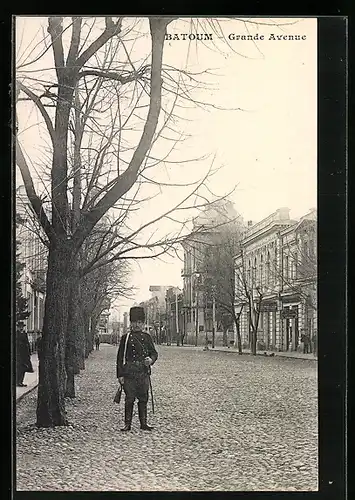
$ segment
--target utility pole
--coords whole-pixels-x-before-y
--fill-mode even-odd
[[[168,298],[166,294],[165,301],[165,335],[167,339],[168,331],[168,322],[170,323],[170,315],[168,318]],[[169,325],[170,328],[170,324]]]
[[[179,345],[179,329],[178,312],[178,288],[176,288],[175,293],[175,306],[176,324],[176,328],[177,342]]]
[[[215,342],[216,326],[216,320],[215,301],[215,291],[213,288],[213,292],[212,301],[213,299],[212,306],[212,324],[213,322],[212,331],[212,348],[216,347],[215,346]]]
[[[208,332],[206,322],[206,310],[207,298],[207,294],[205,291],[204,293],[203,308],[204,330],[205,328],[205,344],[206,350],[208,347]]]
[[[198,286],[195,287],[196,299],[196,315],[195,319],[196,325],[196,330],[195,334],[196,336],[195,341],[195,345],[197,348],[198,342]],[[197,281],[196,284],[197,286]],[[196,276],[197,278],[197,275]]]

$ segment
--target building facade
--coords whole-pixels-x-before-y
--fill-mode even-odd
[[[48,251],[41,239],[41,229],[35,225],[35,217],[32,213],[26,193],[23,186],[19,186],[16,191],[16,215],[20,217],[20,222],[16,230],[16,239],[19,243],[18,254],[19,261],[25,264],[21,279],[22,290],[23,296],[27,299],[28,309],[30,315],[25,323],[25,327],[32,350],[33,349],[43,327],[45,292],[45,287]]]
[[[307,335],[315,341],[317,333],[317,211],[313,209],[298,221],[289,219],[289,208],[281,208],[268,217],[248,228],[242,239],[239,252],[235,259],[236,312],[240,315],[240,331],[244,347],[250,347],[252,324],[257,322],[257,347],[261,349],[283,351],[295,351],[301,348],[301,334]]]
[[[177,287],[172,287],[167,290],[166,295],[166,323],[167,339],[168,343],[175,343],[179,346],[185,342],[186,329],[185,329],[183,313],[183,294],[181,290]]]
[[[151,293],[151,298],[139,304],[145,311],[147,331],[152,335],[154,341],[159,344],[163,343],[168,341],[167,332],[167,306],[166,297],[167,291],[174,287],[170,286],[152,285],[148,288]]]
[[[111,302],[110,298],[107,297],[102,300],[101,307],[101,312],[98,320],[97,327],[98,332],[100,336],[108,335],[110,333],[109,330],[109,322]]]
[[[184,252],[184,266],[181,272],[183,279],[183,302],[182,306],[183,324],[186,331],[186,340],[188,344],[203,345],[210,342],[208,339],[212,331],[212,301],[206,295],[205,279],[209,272],[205,268],[204,262],[211,244],[218,242],[220,233],[224,230],[233,230],[239,227],[243,227],[243,221],[230,201],[224,200],[213,204],[194,220],[192,236],[188,236],[182,244]],[[216,331],[216,345],[221,344],[222,332]],[[232,328],[229,334],[228,346],[235,336]],[[200,233],[199,228],[204,228]]]

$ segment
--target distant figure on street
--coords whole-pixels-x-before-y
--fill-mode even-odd
[[[312,337],[312,347],[313,355],[316,356],[317,356],[317,331],[315,330]]]
[[[99,350],[100,346],[100,339],[99,335],[96,335],[95,340],[95,344],[96,350]]]
[[[32,373],[34,372],[31,360],[30,346],[27,335],[23,327],[19,327],[16,332],[16,385],[19,387],[26,387],[27,385],[23,383],[26,372]]]
[[[135,399],[138,398],[138,411],[140,423],[141,430],[151,431],[153,428],[147,424],[147,406],[149,395],[151,367],[157,360],[158,355],[151,337],[148,333],[144,331],[145,315],[143,307],[132,307],[130,310],[131,331],[121,337],[117,355],[117,377],[125,393],[125,425],[122,431],[130,431],[131,427],[134,403]]]
[[[308,333],[304,333],[304,330],[301,330],[301,341],[303,344],[303,352],[304,354],[308,354],[310,351],[310,337]]]

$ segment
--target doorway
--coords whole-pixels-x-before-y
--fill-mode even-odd
[[[272,328],[272,341],[271,339],[272,344],[272,348],[275,349],[276,347],[276,313],[274,310],[271,314]]]

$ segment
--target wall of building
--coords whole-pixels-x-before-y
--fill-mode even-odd
[[[203,225],[204,229],[203,233],[195,234],[192,239],[187,237],[183,243],[184,253],[184,267],[181,272],[183,279],[183,296],[184,322],[187,333],[191,336],[195,335],[197,319],[198,319],[198,328],[202,328],[203,332],[210,327],[205,320],[204,309],[206,307],[204,303],[203,282],[204,260],[210,244],[218,241],[221,232],[229,230],[234,230],[241,233],[244,228],[244,224],[243,219],[239,216],[231,202],[227,200],[223,200],[211,205],[205,209],[203,213],[194,220],[194,230]]]
[[[258,297],[257,286],[262,294],[262,303],[257,334],[260,349],[282,350],[301,350],[301,334],[305,333],[312,337],[317,329],[316,296],[317,273],[316,254],[316,210],[312,211],[298,221],[289,220],[288,209],[281,209],[247,230],[242,241],[242,251],[235,259],[237,307],[244,306],[241,316],[241,330],[242,342],[246,348],[250,345],[249,307],[244,288],[244,280],[249,292]]]
[[[28,310],[30,314],[25,324],[25,328],[27,332],[31,347],[34,350],[38,338],[43,327],[45,292],[45,281],[47,265],[47,258],[48,252],[40,237],[40,228],[36,225],[34,216],[32,215],[24,188],[20,186],[17,190],[16,195],[16,214],[22,218],[23,224],[18,225],[16,229],[16,239],[19,243],[18,254],[19,261],[25,264],[21,279],[21,283],[23,296],[28,299]]]

